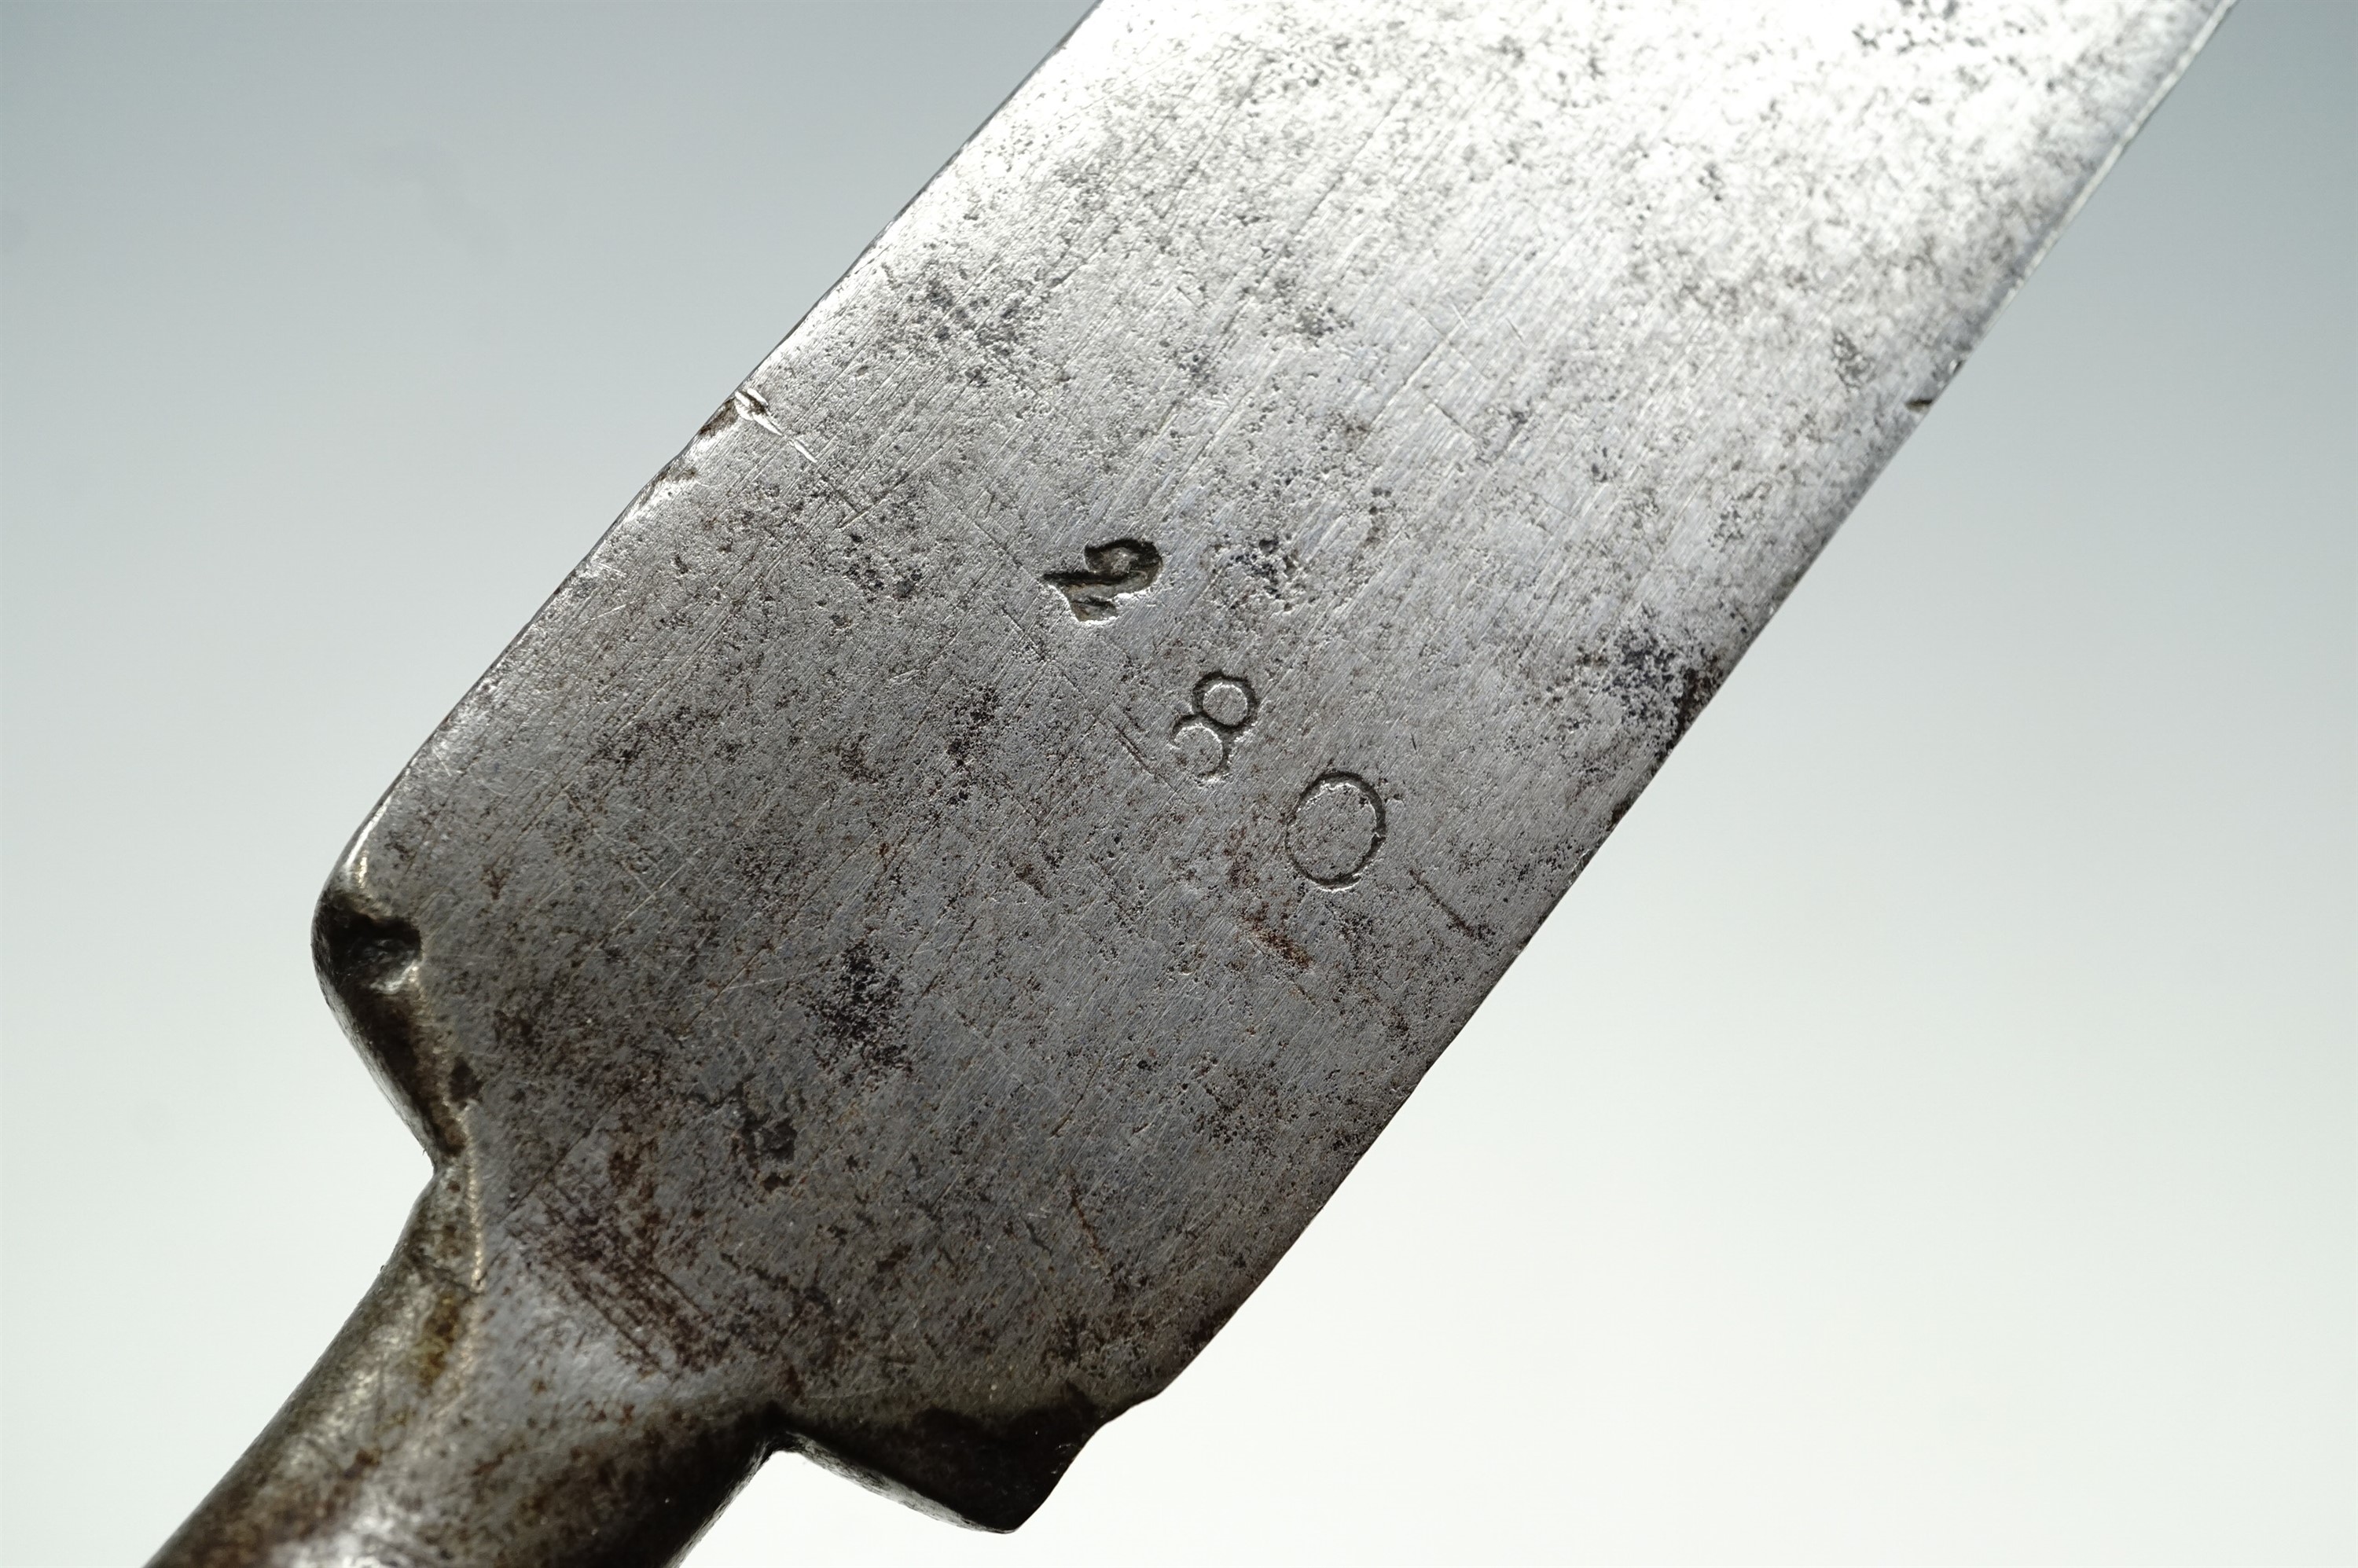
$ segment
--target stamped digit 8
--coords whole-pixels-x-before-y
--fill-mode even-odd
[[[1251,684],[1242,677],[1216,672],[1201,676],[1193,688],[1190,711],[1174,724],[1170,740],[1184,766],[1206,782],[1218,779],[1227,773],[1234,742],[1254,721],[1260,702]]]

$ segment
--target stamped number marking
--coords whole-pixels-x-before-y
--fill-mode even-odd
[[[1192,690],[1190,712],[1174,723],[1171,741],[1184,765],[1203,780],[1217,779],[1226,773],[1235,741],[1251,725],[1258,712],[1259,699],[1251,685],[1242,677],[1216,672],[1202,676]]]
[[[1042,580],[1064,593],[1076,620],[1086,622],[1109,620],[1120,613],[1119,597],[1144,591],[1154,582],[1162,567],[1162,555],[1153,544],[1143,539],[1125,538],[1086,548],[1083,553],[1087,569],[1079,571],[1054,571],[1044,574]]]
[[[1313,881],[1325,888],[1338,889],[1353,884],[1382,847],[1386,833],[1386,819],[1381,799],[1367,780],[1347,772],[1329,772],[1314,780],[1299,797],[1287,830],[1287,849],[1297,868]]]

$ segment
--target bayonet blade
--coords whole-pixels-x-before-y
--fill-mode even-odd
[[[341,1008],[438,1163],[406,1251],[307,1393],[179,1542],[188,1561],[276,1534],[322,1559],[377,1552],[661,1555],[772,1445],[795,1444],[980,1523],[1020,1520],[1098,1425],[1173,1378],[1293,1239],[1550,908],[2208,27],[2207,6],[2098,6],[1973,20],[1909,12],[1752,21],[1637,7],[1574,11],[1112,10],[1093,19],[702,428],[423,751],[358,837],[323,905],[319,950]]]

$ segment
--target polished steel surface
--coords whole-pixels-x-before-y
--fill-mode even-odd
[[[1757,16],[1708,6],[1109,5],[1087,22],[652,482],[397,780],[330,880],[316,932],[320,968],[353,1034],[438,1163],[401,1253],[320,1368],[160,1561],[639,1563],[666,1560],[768,1451],[793,1445],[934,1508],[1004,1529],[1034,1509],[1091,1431],[1175,1377],[1293,1241],[1539,924],[2211,27],[2208,3],[1811,7]]]

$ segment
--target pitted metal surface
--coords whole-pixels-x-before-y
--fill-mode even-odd
[[[340,1009],[438,1164],[402,1254],[307,1390],[165,1554],[168,1562],[664,1561],[772,1448],[794,1445],[973,1522],[1019,1523],[1097,1427],[1175,1377],[1297,1236],[1529,937],[2206,32],[2210,4],[2082,0],[2072,5],[1816,5],[1761,16],[1702,5],[1108,5],[1081,28],[662,471],[414,760],[355,839],[322,902],[318,950]]]

